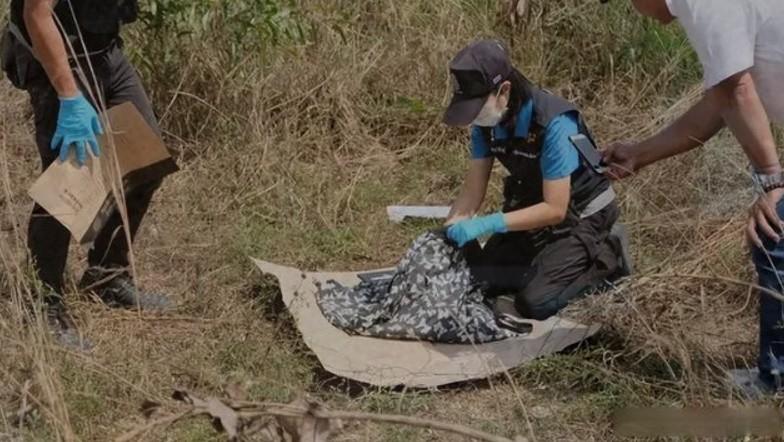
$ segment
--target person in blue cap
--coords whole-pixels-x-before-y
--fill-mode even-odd
[[[454,88],[452,100],[444,115],[444,122],[449,126],[471,126],[471,161],[461,190],[449,213],[447,237],[465,249],[476,277],[488,286],[489,293],[496,298],[496,311],[541,320],[556,313],[570,301],[607,280],[630,272],[620,235],[610,234],[620,213],[608,178],[594,170],[580,155],[569,137],[582,134],[590,138],[590,134],[574,104],[536,87],[512,66],[506,47],[498,40],[480,40],[464,48],[454,57],[449,66]],[[504,203],[501,211],[485,216],[475,216],[482,206],[495,159],[510,172],[504,183]],[[477,239],[490,236],[483,249],[478,245]]]

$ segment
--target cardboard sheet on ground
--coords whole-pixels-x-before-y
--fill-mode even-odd
[[[31,198],[64,225],[81,244],[91,242],[113,211],[114,201],[112,194],[112,177],[117,175],[117,164],[125,192],[137,186],[165,176],[177,170],[176,164],[170,156],[161,139],[146,122],[133,104],[129,102],[108,109],[107,115],[111,132],[105,127],[105,134],[98,138],[102,153],[98,158],[88,154],[86,165],[79,167],[72,152],[67,162],[54,161],[28,191]],[[111,135],[113,143],[108,142]]]
[[[598,330],[598,326],[586,326],[556,317],[541,322],[535,320],[532,333],[512,339],[477,345],[440,344],[427,342],[394,340],[351,335],[327,322],[316,302],[317,284],[332,280],[347,285],[356,285],[360,280],[357,272],[333,273],[309,273],[293,268],[253,259],[254,262],[263,273],[274,275],[279,281],[283,299],[306,343],[327,371],[339,376],[378,386],[403,386],[425,388],[487,377],[524,364],[538,357],[558,352],[589,337]]]

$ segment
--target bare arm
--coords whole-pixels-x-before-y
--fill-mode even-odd
[[[754,167],[760,172],[769,174],[779,172],[781,168],[769,119],[760,99],[752,76],[747,70],[729,78],[710,90],[709,93],[715,95],[721,104],[721,114],[725,122],[733,133]]]
[[[60,97],[75,97],[79,92],[75,79],[69,65],[65,44],[58,29],[53,17],[53,8],[55,4],[53,0],[24,0],[24,22],[30,36],[35,55],[44,68],[51,83]]]
[[[485,159],[473,159],[470,163],[469,169],[466,174],[463,185],[457,199],[453,204],[448,217],[446,224],[449,225],[461,220],[472,217],[479,209],[483,203],[493,164],[493,158],[487,158]]]
[[[566,216],[570,199],[570,195],[571,177],[568,176],[564,178],[556,180],[544,180],[543,185],[543,202],[526,208],[504,214],[504,219],[509,231],[526,231],[558,224],[564,220]]]
[[[749,72],[745,71],[731,77],[712,89],[723,103],[722,115],[727,125],[733,133],[754,167],[759,173],[772,174],[780,172],[781,168],[769,120],[756,89],[753,78]],[[784,189],[775,189],[759,197],[751,209],[747,230],[747,236],[751,243],[759,247],[763,247],[758,230],[778,243],[781,239],[781,233],[784,228],[775,207],[784,194]]]
[[[779,172],[781,168],[768,118],[757,92],[752,76],[747,70],[729,78],[707,91],[704,97],[683,116],[654,136],[637,144],[616,144],[608,149],[609,162],[616,163],[632,172],[659,160],[685,152],[701,145],[719,131],[725,124],[733,133],[751,162],[758,171],[769,174]]]
[[[721,102],[715,94],[708,91],[703,98],[684,114],[668,126],[655,135],[634,146],[634,171],[665,158],[677,155],[701,146],[716,134],[724,125],[721,113]]]

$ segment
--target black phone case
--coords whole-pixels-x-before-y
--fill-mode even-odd
[[[582,145],[583,144],[574,141],[574,137],[569,137],[571,143],[577,150],[581,158],[598,174],[604,174],[606,167],[603,162],[601,154],[595,146],[590,138],[585,138],[590,145],[590,147]],[[584,150],[588,148],[593,149],[590,154]]]

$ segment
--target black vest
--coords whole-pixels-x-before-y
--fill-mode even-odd
[[[54,10],[56,16],[62,24],[66,34],[73,39],[79,35],[77,28],[81,31],[88,51],[94,51],[102,49],[108,44],[119,36],[121,25],[135,21],[138,15],[138,0],[58,0]],[[30,42],[23,18],[24,0],[11,0],[11,21],[19,27],[26,39]],[[78,54],[83,51],[80,45],[73,45]]]
[[[498,140],[493,137],[492,128],[483,128],[482,132],[493,156],[499,160],[510,173],[504,184],[504,213],[517,210],[543,202],[543,179],[540,160],[545,134],[545,129],[553,119],[567,112],[577,113],[579,132],[592,139],[591,135],[576,107],[565,99],[553,95],[548,92],[532,87],[533,113],[528,138],[514,137],[514,127],[507,129],[509,138]],[[571,196],[567,218],[562,225],[555,226],[554,231],[572,227],[589,204],[598,196],[609,189],[610,185],[608,178],[595,172],[580,155],[580,166],[571,176]],[[511,115],[511,121],[516,121],[516,115]]]

